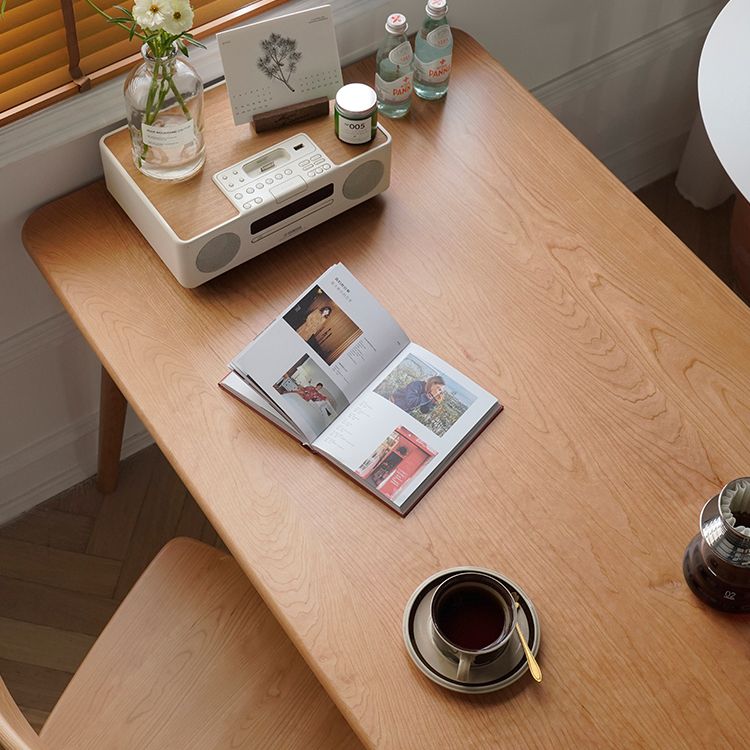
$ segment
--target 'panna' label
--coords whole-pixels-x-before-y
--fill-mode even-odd
[[[389,52],[389,60],[395,65],[400,66],[409,64],[412,60],[413,54],[412,48],[410,42],[407,40]]]
[[[339,114],[338,117],[338,134],[340,139],[347,143],[356,144],[368,143],[372,137],[372,117],[365,120],[354,120],[346,118]]]
[[[379,100],[388,104],[397,104],[408,100],[411,95],[412,89],[412,75],[405,75],[394,81],[385,81],[376,72],[375,82]]]
[[[194,120],[187,120],[177,123],[170,121],[162,122],[155,125],[150,125],[143,123],[141,127],[143,143],[152,147],[177,147],[186,145],[191,143],[195,139]]]
[[[439,49],[447,47],[452,43],[452,34],[449,25],[442,25],[428,33],[425,40],[432,46]]]
[[[444,82],[449,78],[451,71],[452,55],[447,55],[430,62],[423,62],[417,57],[415,57],[415,73],[418,80],[425,83],[440,83]]]

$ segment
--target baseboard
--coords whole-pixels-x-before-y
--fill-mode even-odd
[[[0,525],[38,504],[95,474],[98,437],[98,413],[89,413],[77,419],[72,419],[58,429],[47,433],[11,453],[0,457]],[[87,382],[97,381],[86,375],[88,367],[95,366],[95,361],[82,363],[75,353],[85,347],[73,322],[66,312],[61,312],[0,342],[0,377],[5,377],[6,390],[13,389],[32,411],[29,418],[33,427],[35,394],[40,388],[44,393],[44,377],[38,366],[48,358],[61,356],[61,352],[72,352],[68,359],[82,365],[77,374]],[[150,435],[135,419],[130,419],[123,444],[123,457],[131,455],[152,442]],[[18,393],[19,381],[28,387],[25,392]],[[70,410],[75,413],[76,403],[71,401]],[[27,377],[19,378],[19,373],[30,373]],[[38,429],[42,429],[45,420],[40,420]],[[44,402],[38,400],[44,414]]]
[[[626,144],[616,151],[602,157],[602,162],[633,192],[676,171],[685,148],[692,121],[688,121],[674,126],[665,132],[657,132],[635,142]]]
[[[0,461],[0,526],[37,505],[87,479],[95,474],[98,437],[98,416],[93,414],[51,435],[47,436],[21,451]],[[151,444],[153,440],[146,430],[140,429],[125,438],[123,442],[122,459],[130,456]]]

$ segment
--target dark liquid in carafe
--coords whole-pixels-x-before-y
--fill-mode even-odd
[[[488,646],[494,642],[502,635],[505,623],[505,617],[503,607],[495,595],[483,587],[472,587],[466,586],[447,593],[440,602],[437,614],[437,625],[444,636],[454,645],[464,649],[478,650]]]

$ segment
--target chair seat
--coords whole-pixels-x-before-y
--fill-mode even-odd
[[[46,722],[40,736],[49,750],[243,750],[247,748],[361,748],[358,740],[232,557],[193,540],[177,538],[168,544],[147,569],[96,642]]]

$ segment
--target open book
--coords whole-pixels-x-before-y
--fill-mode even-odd
[[[316,452],[324,456],[399,513],[405,515],[453,461],[502,408],[497,399],[436,356],[413,343],[398,324],[341,263],[326,271],[308,290],[230,363],[231,371],[220,385]]]

